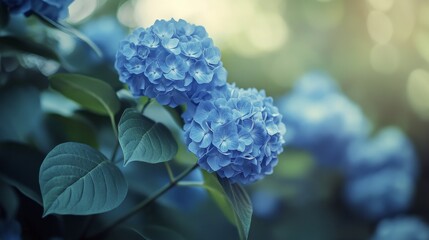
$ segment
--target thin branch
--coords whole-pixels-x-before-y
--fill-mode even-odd
[[[94,235],[89,237],[89,238],[94,239],[98,239],[104,236],[113,229],[121,224],[128,219],[133,216],[141,210],[148,206],[152,203],[154,202],[161,196],[176,185],[178,182],[188,175],[199,166],[196,164],[184,171],[176,178],[171,182],[160,189],[154,194],[150,197],[143,201],[132,209],[122,217],[118,219],[108,226],[105,229]]]
[[[174,181],[174,175],[172,170],[168,162],[165,162],[165,166],[168,173],[168,174],[170,181],[170,182]]]

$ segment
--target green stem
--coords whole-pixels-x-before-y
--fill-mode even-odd
[[[203,187],[204,183],[205,182],[189,181],[181,181],[176,185],[181,186],[188,186]]]
[[[170,166],[168,162],[165,162],[165,164],[168,174],[170,181],[170,182],[174,181],[174,175]]]
[[[111,158],[110,158],[112,163],[115,163],[115,159],[117,152],[119,148],[119,142],[120,141],[116,140],[115,145]]]
[[[177,183],[199,166],[196,164],[184,171],[171,182],[160,189],[154,194],[137,205],[126,214],[109,225],[103,230],[93,236],[89,237],[92,239],[98,239],[106,234],[119,225],[128,219],[133,216],[141,210],[148,206],[152,203],[154,202],[161,196],[176,185]]]
[[[109,116],[110,118],[113,131],[116,138],[117,140],[118,136],[118,132],[116,124],[115,118],[113,114],[109,114]]]
[[[143,106],[141,112],[142,115],[146,109],[151,102],[153,100],[150,98],[149,97],[147,101]]]

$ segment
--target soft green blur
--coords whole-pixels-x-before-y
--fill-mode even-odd
[[[314,70],[321,70],[331,75],[353,101],[357,103],[372,122],[375,130],[386,125],[398,125],[409,135],[416,148],[424,169],[428,166],[429,153],[427,147],[429,140],[429,34],[429,1],[421,0],[214,0],[141,0],[116,1],[95,0],[76,0],[71,7],[69,23],[78,24],[97,15],[115,14],[123,25],[130,28],[151,26],[156,19],[183,18],[190,22],[204,26],[222,52],[222,59],[229,74],[228,82],[236,82],[239,87],[253,87],[266,90],[269,96],[277,97],[287,93],[296,79],[305,73]],[[275,239],[328,239],[354,236],[358,239],[369,237],[372,227],[349,219],[347,214],[342,214],[343,209],[339,201],[340,177],[326,169],[314,171],[316,167],[311,157],[303,153],[290,151],[286,148],[286,153],[281,156],[279,165],[273,175],[256,184],[253,189],[268,189],[283,197],[287,203],[282,216],[270,222],[255,218],[251,235],[256,239],[269,236]],[[429,212],[429,194],[422,192],[424,184],[419,183],[416,199],[412,209],[414,213]],[[428,181],[425,172],[421,182]]]
[[[410,117],[429,118],[429,97],[425,92],[429,87],[429,16],[429,2],[414,0],[376,0],[358,1],[336,0],[239,0],[235,1],[221,0],[131,0],[127,1],[77,0],[71,7],[70,23],[79,23],[94,14],[98,15],[118,9],[116,14],[121,23],[130,28],[150,26],[156,19],[182,18],[194,23],[205,26],[210,35],[223,52],[223,60],[228,70],[230,82],[235,82],[242,87],[251,87],[264,88],[270,95],[277,96],[287,91],[295,79],[305,72],[316,69],[326,71],[338,81],[348,95],[362,105],[365,111],[376,120],[383,122],[390,121],[400,124],[407,124]],[[378,113],[385,110],[385,114]]]

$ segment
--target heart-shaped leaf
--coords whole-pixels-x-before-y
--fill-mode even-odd
[[[65,96],[75,101],[85,108],[99,114],[113,116],[120,108],[120,103],[118,98],[111,86],[101,80],[94,78],[76,74],[54,74],[50,79],[51,87],[61,93]]]
[[[53,213],[62,214],[84,215],[95,214],[109,211],[115,208],[121,204],[127,193],[128,187],[122,172],[112,163],[108,161],[106,157],[96,150],[87,145],[78,143],[68,142],[56,146],[46,157],[40,169],[39,177],[39,181],[43,199],[44,212],[43,216]]]
[[[133,161],[140,161],[150,163],[156,163],[169,161],[176,155],[178,148],[177,144],[168,128],[161,123],[157,123],[139,113],[135,110],[129,108],[124,111],[119,123],[119,141],[124,154],[125,165]]]

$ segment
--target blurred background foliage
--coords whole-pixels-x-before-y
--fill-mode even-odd
[[[118,1],[96,0],[75,0],[70,7],[70,16],[66,21],[86,34],[104,53],[102,60],[84,43],[66,34],[45,27],[33,17],[27,18],[14,16],[4,32],[11,32],[15,35],[28,36],[43,46],[50,46],[58,56],[43,48],[43,59],[34,55],[22,54],[17,59],[7,54],[1,55],[0,90],[0,116],[15,116],[14,119],[3,119],[11,126],[21,126],[18,133],[0,125],[2,141],[30,142],[42,152],[46,152],[62,141],[78,141],[97,147],[109,157],[114,144],[108,120],[80,109],[77,105],[49,89],[46,77],[57,71],[70,71],[101,78],[118,90],[122,87],[113,66],[114,56],[118,42],[134,27],[149,27],[157,19],[181,18],[198,25],[203,25],[221,51],[229,82],[235,82],[239,87],[265,89],[267,94],[277,99],[291,92],[295,81],[304,75],[316,71],[327,73],[345,96],[358,106],[371,125],[370,135],[375,136],[386,126],[396,126],[404,132],[415,149],[419,174],[416,180],[410,206],[389,216],[415,215],[429,222],[429,150],[428,145],[429,139],[429,2],[422,0],[370,0],[362,1],[340,0],[235,0],[138,0]],[[336,168],[320,165],[315,156],[306,151],[286,146],[273,175],[249,187],[254,205],[254,215],[249,239],[366,239],[372,236],[380,219],[366,219],[345,205],[343,196],[344,174]],[[201,189],[190,192],[186,190],[171,193],[139,219],[134,219],[134,225],[148,224],[166,226],[192,239],[204,236],[214,239],[235,239],[235,231]],[[141,173],[160,177],[146,182],[139,178],[138,168],[129,174],[130,187],[136,190],[123,205],[131,204],[148,195],[156,185],[168,181],[166,173],[152,165],[151,169],[141,169]],[[180,130],[159,105],[151,104],[147,114],[169,126],[180,141]],[[185,149],[179,149],[178,163],[173,166],[174,171],[195,160]],[[119,94],[124,108],[133,104],[128,94],[120,90]],[[122,207],[106,215],[106,220],[120,214]],[[29,89],[16,87],[21,84]],[[26,98],[19,97],[25,91]],[[286,111],[284,118],[289,119]],[[56,221],[50,218],[44,221]]]

